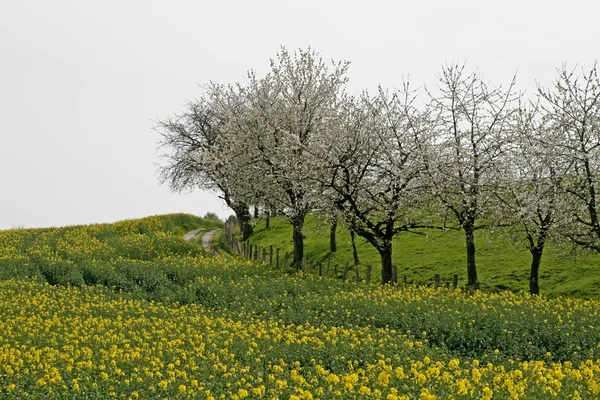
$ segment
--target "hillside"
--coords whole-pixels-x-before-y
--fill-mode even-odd
[[[406,275],[409,283],[432,284],[435,274],[440,274],[442,282],[451,280],[454,274],[459,274],[459,285],[466,283],[466,269],[464,235],[461,231],[443,232],[430,230],[398,235],[394,243],[394,262],[398,267],[399,276]],[[540,271],[540,292],[551,297],[563,296],[589,298],[600,298],[600,256],[559,246],[550,241],[543,256]],[[531,254],[520,244],[512,242],[505,234],[476,231],[478,274],[483,290],[529,291],[528,283]],[[271,218],[270,228],[265,228],[265,220],[257,220],[250,242],[261,247],[281,248],[281,254],[292,253],[293,247],[291,226],[284,217]],[[310,261],[326,263],[329,256],[329,226],[324,218],[314,215],[308,215],[305,228],[305,255]],[[343,266],[347,262],[353,265],[352,249],[349,232],[342,224],[338,224],[337,235],[338,252],[331,254],[331,263]],[[363,278],[366,264],[373,264],[373,280],[380,279],[379,254],[370,244],[357,237],[357,244]]]

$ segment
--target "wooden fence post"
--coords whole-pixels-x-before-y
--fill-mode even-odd
[[[345,281],[347,277],[348,269],[349,271],[349,262],[346,262],[346,264],[343,274],[342,279]]]
[[[435,274],[434,279],[434,283],[435,289],[438,289],[440,285],[440,276],[439,274]]]
[[[370,283],[371,277],[372,265],[370,264],[367,265],[366,276],[366,282],[369,283]]]
[[[305,273],[306,271],[306,263],[307,261],[305,256],[303,256],[302,263],[302,272]]]
[[[453,289],[457,289],[458,283],[458,274],[454,274],[453,277],[452,285]]]
[[[319,262],[318,267],[319,273],[319,277],[322,277],[322,266],[321,262]]]
[[[262,253],[262,262],[265,263],[267,258],[267,252],[266,248],[263,248]]]
[[[392,275],[391,280],[393,284],[397,284],[398,282],[397,270],[397,266],[396,265],[392,265]]]
[[[280,249],[278,248],[276,248],[276,268],[279,268],[279,257]]]
[[[269,266],[272,266],[273,262],[273,247],[274,246],[270,245],[269,256]]]

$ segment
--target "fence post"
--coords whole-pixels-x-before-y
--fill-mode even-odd
[[[327,264],[326,276],[329,276],[330,267],[331,263],[331,254],[329,254]]]
[[[273,262],[273,247],[274,246],[270,245],[269,256],[269,266],[272,266]]]
[[[306,265],[307,259],[306,261],[306,256],[303,256],[302,263],[302,272],[305,273],[306,271]]]
[[[366,276],[366,282],[370,284],[371,276],[372,265],[370,264],[367,265]]]
[[[262,253],[262,262],[265,263],[267,258],[267,253],[266,248],[263,248]]]
[[[435,274],[434,279],[435,290],[436,289],[438,289],[440,285],[440,276],[439,274]]]
[[[322,266],[321,261],[318,265],[319,275],[319,277],[322,277]]]
[[[398,282],[397,270],[397,266],[396,265],[392,265],[392,275],[391,279],[393,284],[397,284]]]
[[[279,257],[280,249],[278,248],[276,248],[276,268],[279,268]]]
[[[345,281],[347,277],[348,269],[349,271],[349,262],[346,262],[346,264],[343,274],[342,279]]]
[[[452,285],[453,289],[457,289],[458,283],[458,274],[454,274],[453,277]]]

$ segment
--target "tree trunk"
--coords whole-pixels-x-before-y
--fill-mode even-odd
[[[350,231],[352,247],[353,251],[354,264],[355,266],[359,264],[360,262],[358,255],[356,244],[355,235],[356,237],[354,230],[351,229]]]
[[[254,218],[258,218],[259,216],[259,210],[258,206],[254,206]]]
[[[234,213],[235,212],[240,225],[240,229],[242,233],[242,241],[248,240],[249,236],[252,234],[253,230],[251,223],[251,217],[249,207],[245,206],[239,206],[234,209]]]
[[[336,235],[337,225],[337,217],[333,217],[332,219],[330,231],[330,252],[333,252],[332,253],[337,251]]]
[[[475,249],[474,228],[472,224],[466,224],[464,228],[466,239],[467,261],[467,279],[468,277],[467,285],[476,288],[478,283],[477,276],[476,264],[475,253]]]
[[[304,255],[303,227],[304,223],[304,215],[300,216],[297,216],[292,219],[293,231],[293,239],[294,249],[293,258],[293,262],[296,266],[296,269],[298,269],[303,259]]]
[[[382,284],[388,283],[392,281],[392,244],[391,239],[390,241],[386,241],[378,246],[378,250],[380,254],[381,261],[382,267]]]
[[[530,276],[530,295],[539,295],[539,273],[538,275],[542,254],[542,249],[536,248],[530,250],[532,257]]]

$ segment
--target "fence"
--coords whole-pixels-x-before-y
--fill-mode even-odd
[[[337,263],[332,263],[331,254],[327,257],[326,261],[314,262],[304,257],[299,263],[292,263],[288,252],[283,253],[279,248],[274,248],[271,246],[267,249],[252,244],[248,241],[240,243],[233,231],[233,224],[227,223],[223,231],[222,237],[231,254],[235,254],[246,259],[260,263],[264,263],[277,269],[281,268],[285,271],[292,270],[295,268],[296,272],[309,273],[314,273],[321,277],[332,277],[344,280],[352,279],[356,282],[363,282],[370,283],[372,276],[372,264],[367,264],[364,270],[364,277],[361,276],[361,265],[351,265],[350,262],[346,262],[342,269]],[[435,274],[432,282],[427,283],[419,282],[409,282],[413,284],[431,286],[438,288],[443,287],[455,289],[458,287],[459,275],[454,273],[451,280],[442,281],[440,274]],[[398,284],[398,273],[397,266],[393,264],[391,282],[393,284]],[[407,275],[402,275],[402,286],[405,287],[409,284]],[[354,276],[350,276],[352,271]]]

